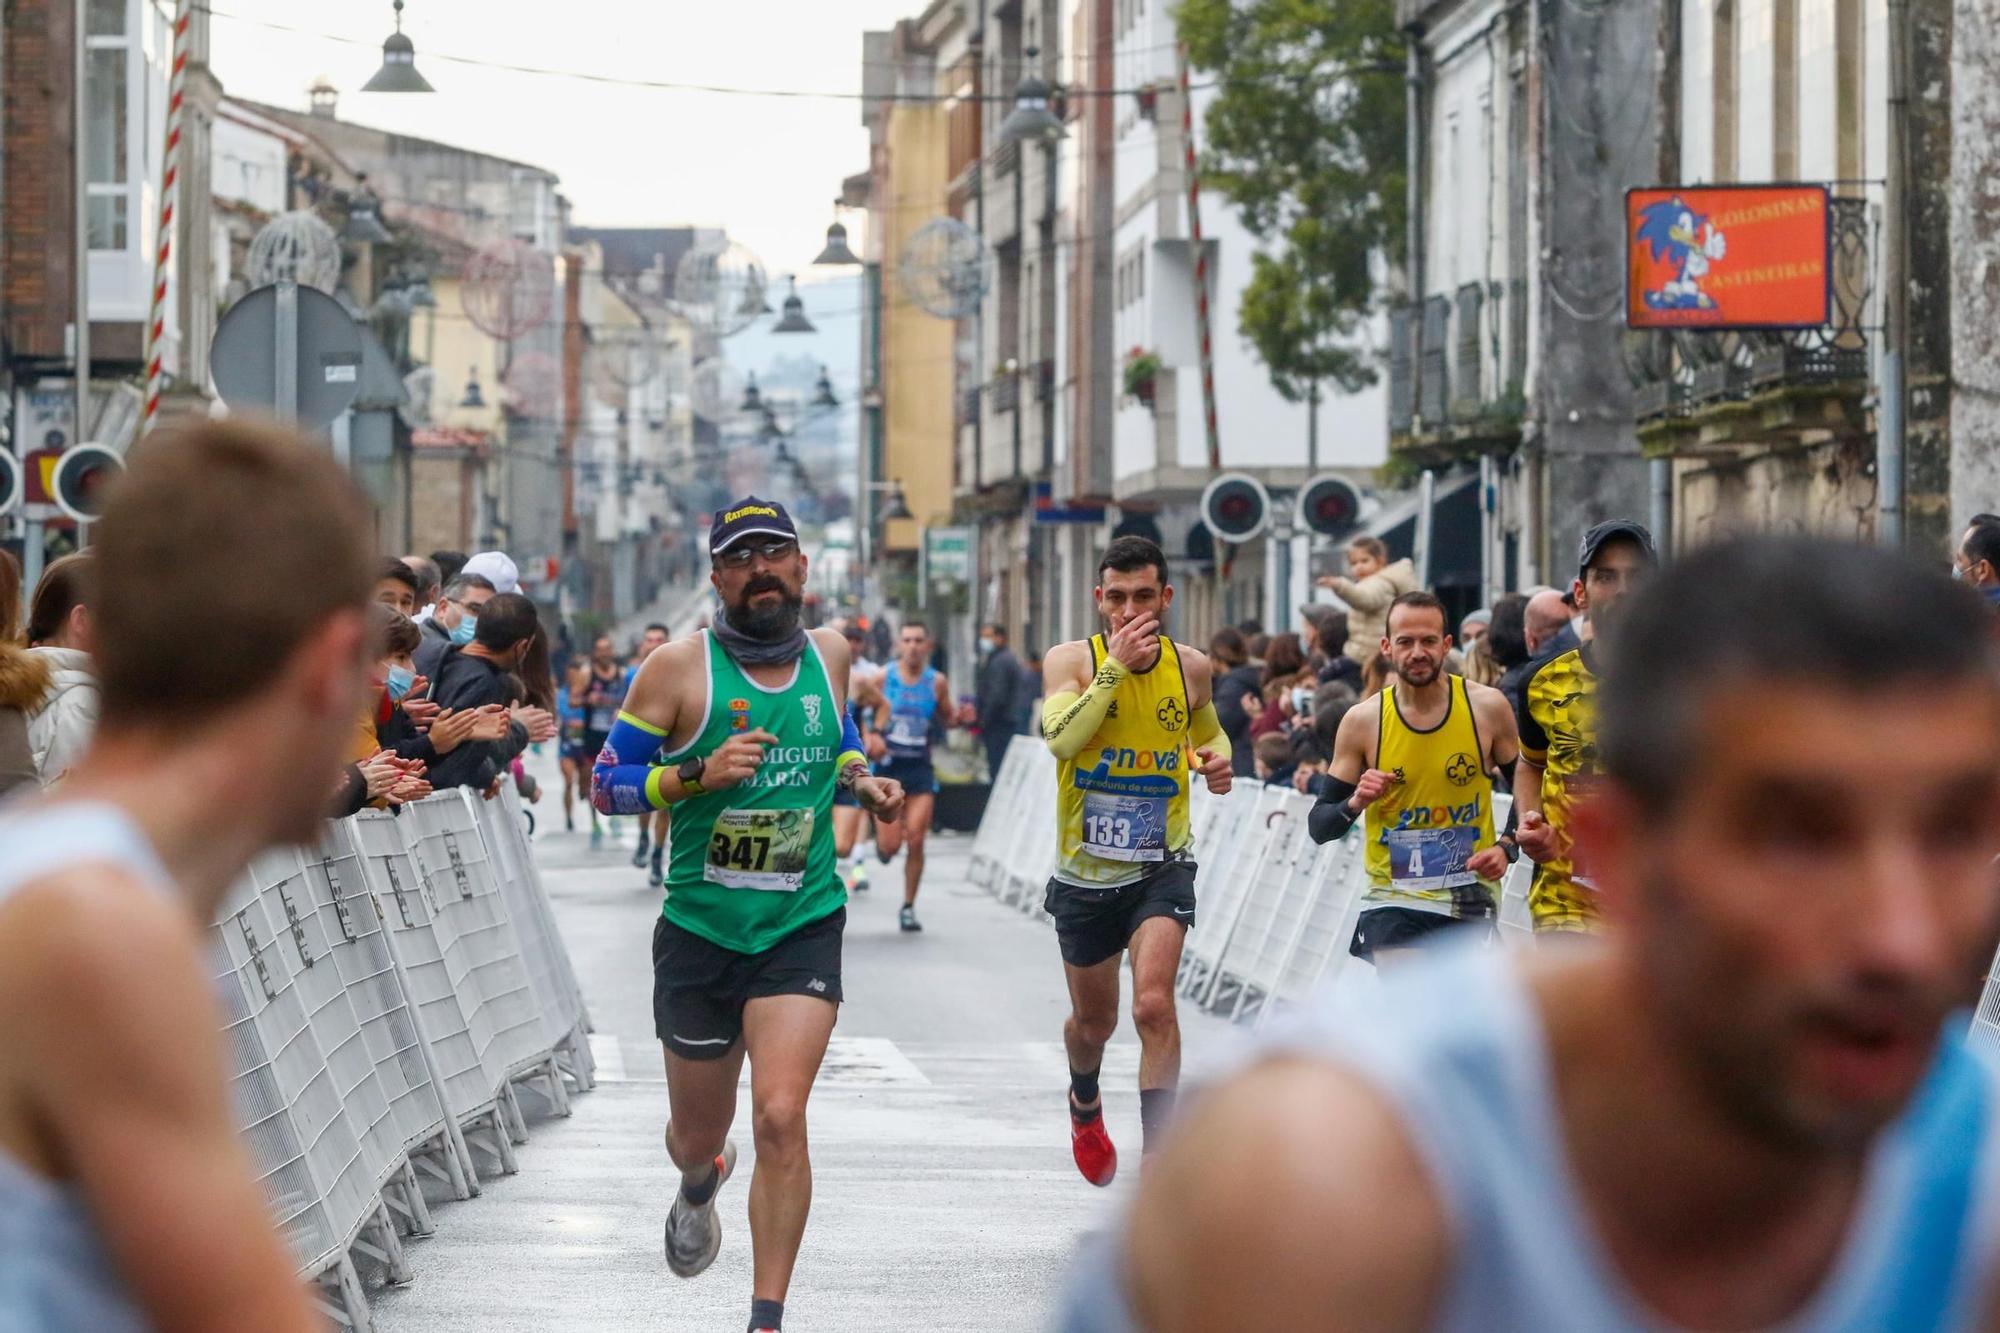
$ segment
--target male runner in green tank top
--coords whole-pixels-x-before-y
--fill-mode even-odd
[[[721,1246],[714,1196],[736,1161],[730,1129],[742,1063],[751,1062],[756,1167],[750,1197],[753,1261],[752,1332],[781,1329],[783,1303],[810,1205],[811,1177],[804,1110],[841,1001],[841,945],[846,893],[836,873],[831,815],[836,785],[850,786],[865,809],[886,820],[899,815],[903,793],[895,781],[869,775],[858,737],[846,733],[849,649],[840,632],[799,627],[807,560],[782,506],[750,497],[715,514],[711,531],[711,580],[723,606],[712,630],[658,649],[643,663],[593,773],[593,799],[599,811],[622,815],[672,807],[666,904],[653,936],[655,1030],[664,1045],[670,1108],[666,1145],[682,1182],[666,1221],[668,1266],[683,1278],[705,1271]]]

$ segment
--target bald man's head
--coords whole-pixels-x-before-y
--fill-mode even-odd
[[[1560,592],[1546,589],[1530,598],[1524,610],[1524,633],[1530,655],[1539,655],[1543,648],[1570,623],[1570,609],[1563,600]]]

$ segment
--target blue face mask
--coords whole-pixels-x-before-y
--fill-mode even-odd
[[[401,666],[392,666],[388,669],[386,683],[387,695],[391,702],[400,702],[409,692],[415,681],[415,671]]]
[[[451,631],[450,640],[452,644],[462,647],[472,642],[475,636],[477,627],[477,616],[468,612],[462,616],[456,627]]]

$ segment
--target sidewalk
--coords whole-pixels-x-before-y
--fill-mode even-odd
[[[965,882],[971,838],[935,836],[919,908],[927,931],[905,936],[895,926],[903,866],[871,864],[874,887],[850,901],[844,967],[847,1001],[810,1107],[815,1201],[786,1313],[791,1333],[877,1333],[888,1328],[1020,1333],[1044,1327],[1078,1240],[1128,1199],[1137,1179],[1137,1046],[1128,1019],[1105,1060],[1107,1119],[1125,1157],[1118,1183],[1100,1192],[1080,1180],[1069,1157],[1061,1024],[1068,1007],[1053,934]],[[754,1158],[746,1087],[735,1135],[744,1160],[722,1197],[723,1252],[710,1272],[690,1282],[671,1277],[661,1256],[662,1226],[675,1178],[660,1142],[667,1109],[661,1057],[651,1029],[649,937],[660,899],[630,862],[632,820],[593,850],[581,809],[578,833],[565,833],[558,801],[543,796],[535,849],[595,1022],[600,1089],[575,1099],[572,1119],[536,1121],[517,1176],[488,1179],[484,1198],[438,1208],[436,1236],[414,1244],[412,1284],[376,1296],[377,1327],[385,1333],[484,1333],[515,1329],[738,1331],[748,1314],[750,1267],[747,1197]],[[1213,1069],[1240,1032],[1203,1013],[1182,1012],[1189,1077]]]

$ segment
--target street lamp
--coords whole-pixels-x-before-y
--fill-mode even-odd
[[[840,401],[835,394],[827,368],[822,363],[819,373],[811,406],[821,409],[832,409],[840,406]]]
[[[815,265],[852,265],[859,264],[863,261],[854,254],[849,246],[847,229],[839,221],[835,221],[827,228],[825,249],[812,261]]]
[[[349,242],[381,244],[390,242],[393,238],[382,223],[376,198],[364,183],[346,198],[347,216],[339,234],[341,239]]]
[[[802,298],[796,292],[796,277],[789,277],[789,293],[783,304],[783,316],[771,331],[778,334],[805,334],[816,333],[816,327],[805,317]]]
[[[396,29],[383,45],[383,65],[362,87],[362,91],[396,93],[430,93],[436,91],[414,68],[414,44],[401,28],[404,0],[394,0]]]
[[[465,388],[464,395],[458,405],[462,410],[484,410],[487,406],[482,393],[477,367],[473,366],[470,370],[469,378]]]
[[[1004,120],[998,132],[1000,145],[1016,144],[1023,141],[1066,137],[1062,122],[1050,109],[1051,88],[1032,67],[1039,53],[1037,46],[1026,47],[1024,65],[1028,69],[1017,85],[1015,109]]]
[[[878,521],[909,519],[913,516],[907,504],[900,479],[888,481],[873,481],[862,483],[867,492],[889,491],[889,498],[876,515]]]
[[[746,375],[746,388],[739,410],[746,415],[764,411],[764,403],[753,372]]]

